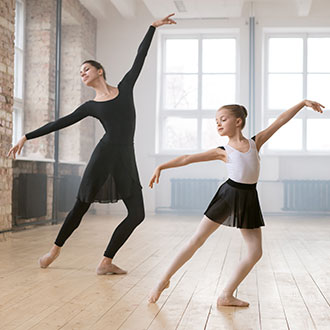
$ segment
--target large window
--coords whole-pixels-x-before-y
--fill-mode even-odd
[[[329,108],[330,102],[330,95],[329,91],[330,81],[330,35],[300,34],[290,35],[268,34],[265,41],[266,50],[265,65],[264,122],[265,127],[272,123],[280,113],[305,98],[318,101]],[[322,116],[309,109],[304,109],[293,119],[276,133],[265,147],[267,151],[278,152],[283,152],[287,151],[300,153],[313,152],[330,152],[330,115],[326,110]]]
[[[161,153],[181,151],[198,151],[212,148],[225,143],[226,139],[219,137],[216,129],[215,112],[220,106],[237,102],[238,96],[237,81],[238,63],[237,34],[223,35],[189,34],[191,35],[163,35],[161,41],[162,50],[161,63],[159,108],[158,119],[158,136],[159,140],[158,151]]]
[[[13,143],[14,145],[23,134],[23,112],[24,80],[24,76],[23,72],[24,62],[24,18],[25,14],[24,1],[22,0],[16,0],[15,27],[15,44],[14,67],[14,91],[13,126]]]

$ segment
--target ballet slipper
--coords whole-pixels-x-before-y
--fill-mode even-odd
[[[101,263],[100,264],[96,270],[96,274],[99,275],[114,274],[118,275],[127,274],[127,271],[126,271],[111,263],[112,264],[107,264],[105,265]]]
[[[232,296],[228,296],[222,295],[223,296],[219,296],[217,302],[217,306],[223,306],[242,307],[248,307],[249,305],[249,303],[245,301],[238,299]]]
[[[60,253],[60,251],[53,253],[49,252],[44,255],[41,257],[40,257],[38,261],[40,268],[46,268],[57,258]]]

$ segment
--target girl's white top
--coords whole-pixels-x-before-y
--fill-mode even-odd
[[[259,154],[257,150],[255,142],[252,138],[248,140],[250,147],[247,152],[243,153],[228,145],[224,146],[225,150],[227,154],[227,160],[226,164],[228,173],[228,177],[232,180],[239,183],[252,184],[257,183],[259,177],[260,167],[260,159]]]

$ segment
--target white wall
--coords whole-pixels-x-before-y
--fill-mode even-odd
[[[170,200],[170,192],[169,179],[173,177],[212,178],[225,179],[226,175],[225,166],[217,162],[191,165],[185,168],[172,169],[162,174],[161,184],[152,190],[148,188],[149,179],[156,165],[168,160],[173,157],[169,155],[155,156],[156,95],[157,71],[157,38],[160,31],[156,32],[154,39],[142,72],[135,88],[135,102],[137,113],[137,126],[135,142],[137,159],[141,181],[144,188],[145,205],[147,212],[153,212],[156,207],[169,206]],[[129,68],[134,59],[137,48],[149,26],[155,19],[141,2],[138,2],[136,18],[130,19],[123,19],[114,7],[110,7],[111,13],[106,20],[98,20],[97,58],[106,67],[109,84],[116,85]],[[262,163],[261,180],[259,186],[260,198],[264,212],[281,212],[282,202],[282,185],[279,180],[288,179],[330,179],[330,157],[320,156],[315,157],[307,156],[280,156],[262,155]],[[284,8],[271,8],[255,7],[255,14],[257,22],[256,31],[256,102],[257,116],[256,123],[257,131],[261,129],[262,87],[262,37],[263,29],[267,27],[300,27],[311,26],[330,27],[330,20],[322,8],[315,6],[310,17],[283,17]],[[245,7],[244,14],[246,18],[222,20],[182,20],[175,26],[165,27],[169,29],[236,28],[240,29],[241,46],[240,67],[240,103],[248,105],[248,14],[249,10]],[[118,211],[124,209],[120,203],[115,206],[111,205],[111,211]],[[97,138],[101,135],[102,129],[98,129]]]

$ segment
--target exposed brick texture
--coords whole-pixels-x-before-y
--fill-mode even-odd
[[[13,99],[13,90],[14,78],[13,74],[14,70],[14,48],[15,26],[15,0],[0,0],[0,151],[0,231],[11,229],[11,223],[12,205],[11,201],[12,197],[12,161],[5,156],[11,146],[12,136],[12,121]]]

